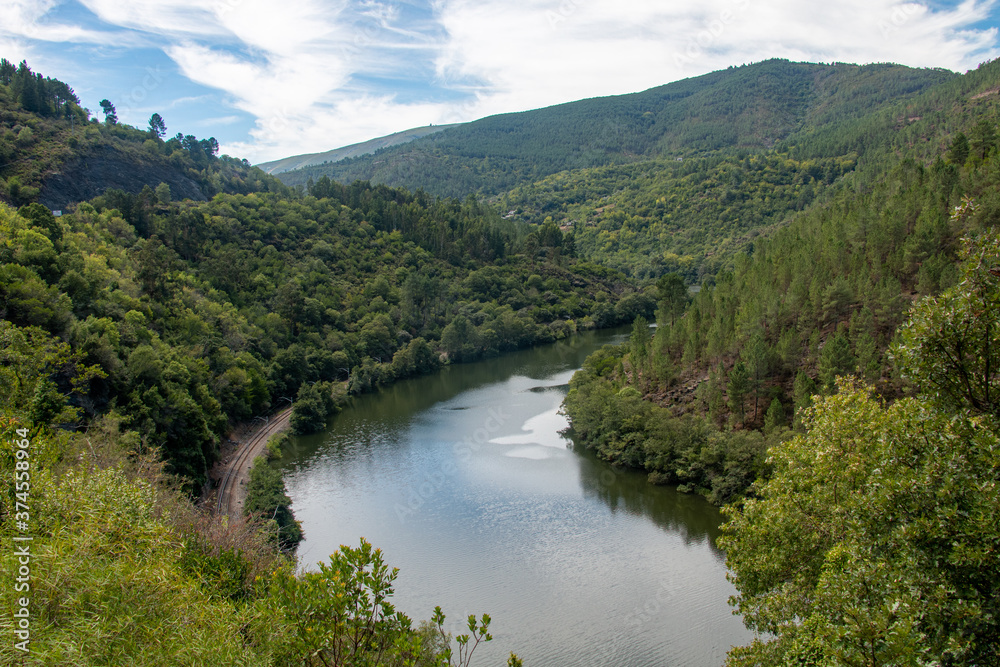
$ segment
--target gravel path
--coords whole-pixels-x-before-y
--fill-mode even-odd
[[[217,512],[228,515],[241,515],[249,476],[249,472],[255,458],[264,452],[267,443],[271,436],[288,428],[292,409],[291,407],[269,418],[267,422],[246,434],[237,444],[236,450],[220,473],[221,480],[217,497]]]

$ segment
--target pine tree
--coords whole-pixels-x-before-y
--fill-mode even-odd
[[[166,126],[164,120],[158,113],[154,113],[150,118],[149,123],[149,130],[152,135],[159,139],[165,136],[166,132]]]
[[[765,416],[764,425],[763,429],[765,434],[769,435],[777,429],[785,424],[785,418],[784,409],[779,399],[776,396],[772,401]]]
[[[25,61],[22,61],[17,74],[20,88],[19,95],[19,101],[24,109],[31,112],[37,112],[39,105],[37,84],[33,74]]]
[[[794,426],[798,427],[801,423],[801,410],[812,405],[813,396],[816,392],[816,386],[814,381],[804,371],[800,370],[796,376],[793,388],[794,410]]]
[[[839,330],[824,346],[821,351],[818,367],[821,388],[824,393],[831,393],[836,388],[836,376],[855,373],[857,361],[851,351],[850,343],[846,335]]]
[[[666,320],[662,324],[668,324],[672,327],[675,321],[684,311],[688,302],[688,289],[682,277],[676,273],[668,273],[660,278],[657,283],[660,309]]]
[[[950,146],[948,156],[950,161],[954,164],[960,166],[964,165],[970,154],[970,147],[968,139],[964,133],[958,132],[954,138]]]
[[[741,354],[742,359],[746,364],[750,378],[750,386],[754,393],[754,406],[753,421],[757,422],[758,414],[759,393],[762,383],[768,372],[768,347],[761,331],[757,330],[751,337]]]
[[[741,360],[736,363],[730,374],[727,389],[730,409],[737,420],[742,423],[745,419],[745,415],[744,404],[747,393],[750,391],[752,383],[750,372],[745,363]]]
[[[105,116],[105,122],[109,125],[114,125],[118,123],[118,119],[114,105],[108,99],[103,99],[99,103]]]
[[[10,86],[17,69],[12,63],[5,58],[0,59],[0,84]]]

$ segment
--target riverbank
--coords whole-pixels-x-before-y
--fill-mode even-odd
[[[296,551],[301,567],[312,571],[342,544],[356,547],[361,536],[382,550],[386,562],[399,569],[393,605],[413,619],[426,618],[438,604],[448,615],[447,632],[461,634],[468,614],[488,612],[493,619],[494,641],[476,651],[483,664],[502,664],[512,650],[528,664],[558,667],[669,664],[719,667],[729,646],[753,640],[726,602],[735,590],[726,582],[724,556],[714,545],[722,515],[700,496],[649,484],[644,474],[609,466],[588,451],[570,449],[559,433],[567,423],[558,413],[570,376],[596,348],[626,340],[630,326],[612,330],[591,331],[556,342],[476,362],[447,365],[436,373],[400,380],[373,393],[355,397],[320,434],[292,437],[277,463],[305,537]]]

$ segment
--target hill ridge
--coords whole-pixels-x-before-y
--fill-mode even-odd
[[[845,123],[959,75],[938,69],[918,69],[892,64],[863,65],[800,63],[774,59],[677,81],[631,94],[591,98],[533,110],[491,116],[369,155],[283,173],[280,180],[293,187],[326,176],[341,182],[361,180],[428,191],[441,196],[494,195],[563,170],[623,163],[658,157],[691,156],[722,150],[767,150],[801,130]]]
[[[272,175],[329,162],[336,162],[346,159],[372,153],[379,149],[402,144],[460,125],[460,122],[450,124],[422,126],[392,133],[387,135],[325,151],[296,155],[260,163],[255,166]]]

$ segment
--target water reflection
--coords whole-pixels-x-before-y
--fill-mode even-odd
[[[719,665],[730,642],[741,643],[748,637],[725,603],[733,588],[726,581],[722,555],[715,545],[721,515],[702,498],[647,484],[644,473],[613,469],[590,452],[571,450],[559,433],[567,424],[557,412],[573,370],[599,345],[622,340],[625,332],[591,332],[570,340],[474,364],[455,365],[433,375],[406,380],[375,394],[356,398],[321,435],[294,438],[282,462],[289,494],[307,535],[299,554],[308,567],[342,544],[356,544],[361,534],[384,550],[388,562],[398,568],[396,607],[419,619],[439,603],[453,619],[488,610],[499,632],[483,656],[484,664],[503,664],[508,650],[516,650],[531,665]],[[475,445],[455,454],[463,443]]]
[[[580,460],[580,484],[585,497],[598,499],[607,505],[613,513],[621,511],[634,515],[647,517],[663,529],[681,536],[686,544],[698,544],[707,542],[718,558],[724,561],[724,552],[716,546],[716,540],[720,534],[721,513],[712,510],[702,497],[677,492],[673,487],[651,487],[644,473],[612,467],[581,447],[574,447]]]

